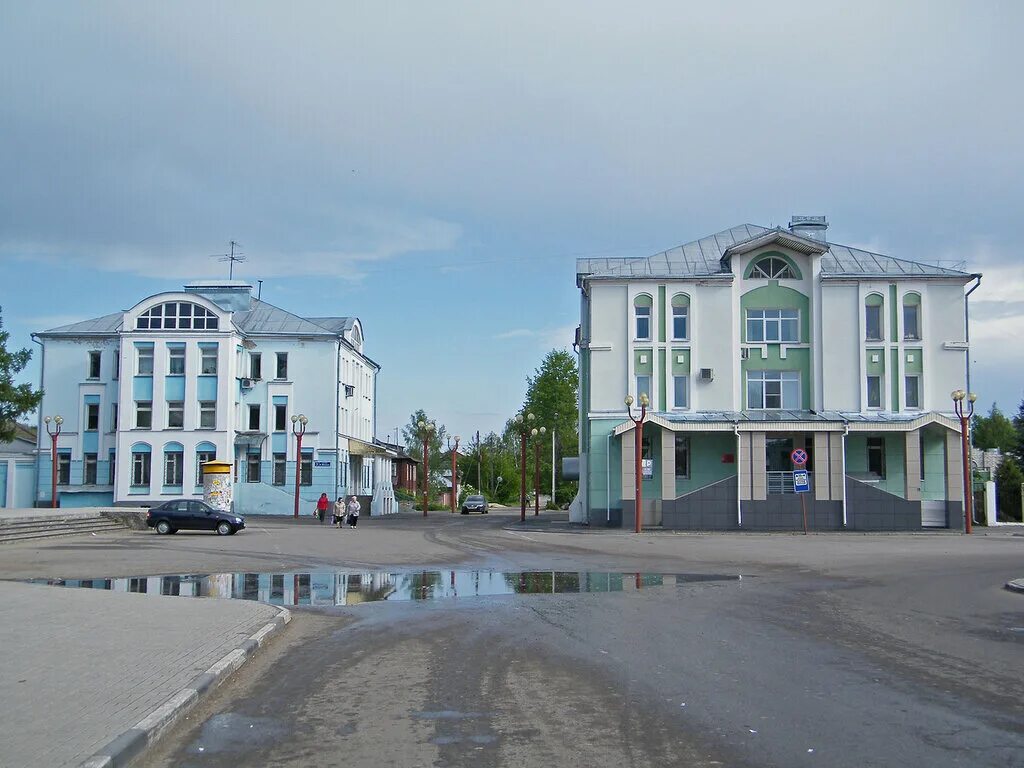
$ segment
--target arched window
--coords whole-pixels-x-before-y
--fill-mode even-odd
[[[672,336],[673,340],[687,340],[689,337],[689,309],[690,299],[688,295],[684,294],[677,294],[672,297]]]
[[[216,460],[216,449],[215,444],[203,441],[196,445],[196,486],[201,486],[203,482],[202,473],[202,465],[206,462]]]
[[[920,294],[913,292],[909,292],[903,295],[903,338],[906,340],[921,340],[921,315],[920,311],[921,299]]]
[[[651,340],[651,326],[653,299],[650,295],[642,294],[636,297],[634,301],[635,331],[635,338],[638,340]]]
[[[152,307],[137,318],[136,325],[136,330],[217,330],[219,321],[216,314],[202,306],[189,302],[166,302]]]
[[[130,450],[132,459],[131,482],[132,488],[148,490],[150,483],[151,455],[151,448],[149,444],[139,442],[132,445]]]
[[[163,486],[180,488],[183,484],[183,460],[184,452],[182,444],[177,442],[169,442],[164,445],[163,462]]]
[[[793,266],[785,259],[778,256],[767,256],[756,261],[752,265],[749,271],[748,277],[758,279],[800,279]]]
[[[871,293],[865,299],[865,339],[871,341],[881,341],[883,338],[883,312],[884,300],[881,294],[875,293]]]

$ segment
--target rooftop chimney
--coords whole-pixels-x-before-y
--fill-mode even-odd
[[[805,216],[793,215],[789,225],[789,230],[795,234],[821,242],[826,242],[826,238],[825,233],[828,227],[828,223],[825,216]]]

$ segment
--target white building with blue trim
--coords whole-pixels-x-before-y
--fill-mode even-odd
[[[332,498],[355,493],[371,515],[397,511],[391,482],[391,454],[375,441],[376,377],[381,367],[365,354],[362,324],[351,317],[302,318],[254,297],[247,282],[197,281],[180,291],[152,295],[127,310],[33,334],[42,347],[42,389],[36,504],[48,507],[51,501],[51,445],[41,417],[61,415],[64,421],[58,443],[58,499],[61,507],[116,505],[151,506],[171,498],[202,497],[200,464],[215,459],[234,464],[236,512],[254,514],[292,514],[298,465],[301,511],[307,513],[322,492]],[[297,456],[292,416],[307,416],[301,456]]]

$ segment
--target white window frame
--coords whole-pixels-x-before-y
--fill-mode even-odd
[[[167,401],[167,429],[179,430],[184,428],[184,401]],[[177,416],[180,423],[176,424],[171,423],[173,414]]]
[[[184,469],[184,455],[183,451],[164,451],[163,474],[163,481],[162,485],[165,487],[183,487]]]
[[[747,410],[802,410],[802,383],[799,371],[783,371],[759,370],[757,371],[747,371],[746,390]],[[759,404],[751,404],[751,383],[761,383],[761,398]],[[796,403],[786,401],[787,383],[791,392],[795,391],[797,399]],[[769,405],[769,397],[778,399],[779,405]],[[778,391],[769,393],[769,389]]]
[[[283,486],[287,485],[287,454],[282,452],[272,454],[272,485],[279,486]]]
[[[102,351],[93,350],[88,352],[88,361],[89,369],[87,378],[91,380],[97,380],[101,378],[102,364]]]
[[[690,328],[689,319],[689,306],[678,306],[672,305],[672,340],[677,341],[685,341],[689,339],[689,332]],[[677,320],[681,320],[684,327],[684,333],[681,335],[678,334],[676,324]]]
[[[680,374],[678,375],[673,375],[673,407],[679,409],[689,409],[689,374]],[[680,380],[682,381],[683,401],[682,403],[679,402]]]
[[[152,401],[135,401],[135,428],[150,430],[154,427],[152,419],[153,413],[153,405]],[[140,415],[147,412],[149,416],[149,425],[140,424]]]
[[[186,349],[184,344],[167,345],[168,357],[168,375],[184,375],[186,362]],[[175,370],[178,366],[181,370]],[[180,366],[175,365],[179,362]]]
[[[196,451],[196,486],[202,486],[203,482],[202,475],[202,465],[207,461],[216,461],[216,451]]]
[[[908,304],[904,303],[903,308],[903,339],[909,341],[920,341],[922,336],[921,327],[921,304]],[[916,327],[914,333],[908,333],[907,326],[907,314],[908,310],[912,310],[915,316],[914,323]]]
[[[136,488],[148,488],[151,480],[151,452],[146,452],[132,451],[132,466],[131,487]]]
[[[199,429],[216,429],[216,406],[217,400],[211,401],[199,401]],[[210,417],[208,422],[206,417]]]
[[[651,335],[653,316],[652,306],[634,305],[634,321],[635,340],[640,341],[650,341],[652,337]],[[641,334],[641,322],[646,322],[646,335]]]
[[[154,375],[154,347],[150,345],[145,346],[140,346],[136,347],[136,373],[140,376],[150,376]],[[149,363],[144,366],[144,362]]]
[[[98,478],[98,454],[94,452],[83,453],[83,485],[96,485]]]
[[[653,378],[651,374],[637,374],[635,378],[636,394],[637,402],[642,394],[646,394],[649,400],[653,403],[653,395],[651,391]],[[642,380],[646,380],[646,388],[642,388],[641,385]]]
[[[904,376],[904,400],[905,408],[909,410],[921,410],[922,391],[921,390],[921,374],[908,374]],[[914,385],[916,404],[910,405],[910,385],[912,381]]]
[[[880,374],[867,374],[865,383],[866,387],[865,394],[865,400],[866,408],[874,410],[880,410],[884,407],[883,378]],[[871,399],[871,379],[877,380],[878,384],[878,396],[877,403],[872,404]]]
[[[219,364],[218,360],[219,354],[219,347],[202,345],[200,348],[200,375],[217,375]]]
[[[750,278],[755,279],[769,279],[773,280],[786,279],[793,280],[797,279],[796,274],[790,264],[784,259],[773,256],[768,256],[757,259],[752,266],[750,274]]]
[[[85,431],[98,431],[100,426],[100,403],[85,403]],[[95,424],[92,423],[92,416],[95,415]]]
[[[280,381],[288,381],[288,352],[277,352],[275,355],[275,380]]]
[[[213,311],[194,303],[185,301],[173,301],[155,305],[136,318],[136,330],[217,330],[219,325],[219,319]]]
[[[746,341],[750,343],[801,343],[800,310],[791,308],[780,309],[746,309]],[[783,338],[784,332],[787,328],[795,332],[792,338]],[[751,329],[758,329],[760,337],[758,339]]]
[[[884,325],[884,304],[864,304],[865,320],[865,341],[883,341],[885,332]],[[878,314],[878,319],[877,324],[878,332],[877,336],[871,336],[871,325],[869,321],[869,314],[876,310]]]

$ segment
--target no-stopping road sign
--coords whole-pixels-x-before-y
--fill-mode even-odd
[[[802,449],[796,449],[791,452],[791,460],[794,465],[800,467],[806,465],[808,459],[808,455],[806,451]]]

